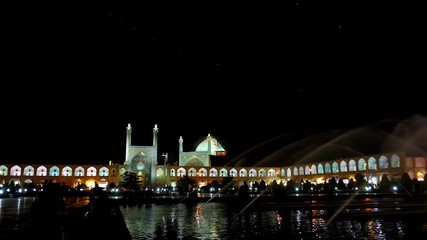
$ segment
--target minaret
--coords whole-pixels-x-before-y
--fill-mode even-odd
[[[183,152],[183,140],[182,136],[180,136],[179,141],[179,153]]]
[[[179,150],[178,159],[178,163],[179,165],[184,164],[180,162],[183,161],[183,140],[182,136],[180,136],[179,141]]]
[[[152,158],[150,176],[150,185],[155,182],[156,174],[156,165],[158,164],[157,160],[158,156],[157,157],[158,151],[158,134],[159,128],[158,130],[157,124],[155,124],[153,130],[153,145]]]
[[[126,150],[125,161],[124,165],[126,165],[130,164],[129,160],[128,157],[129,159],[129,154],[131,143],[131,138],[132,128],[130,123],[128,123],[128,125],[126,129],[127,136],[126,139]]]
[[[153,129],[153,147],[157,147],[158,141],[158,132],[159,130],[156,123]]]

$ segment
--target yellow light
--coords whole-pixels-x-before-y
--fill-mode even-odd
[[[86,181],[86,186],[89,188],[94,188],[95,186],[95,181],[93,180],[90,180]]]

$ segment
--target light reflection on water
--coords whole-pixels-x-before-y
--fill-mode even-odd
[[[379,217],[365,218],[338,218],[328,224],[328,210],[257,211],[252,209],[239,214],[240,209],[218,202],[213,202],[208,204],[187,205],[183,203],[178,204],[162,205],[153,204],[149,206],[133,207],[122,206],[121,209],[132,238],[136,240],[145,239],[262,239],[271,238],[276,239],[280,238],[293,239],[414,239],[419,233],[414,232],[414,227],[410,228],[410,223],[400,220],[390,219],[384,220]]]

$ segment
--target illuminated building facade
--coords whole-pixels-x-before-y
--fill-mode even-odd
[[[151,186],[156,181],[155,177],[156,177],[155,171],[157,163],[158,153],[158,129],[156,124],[153,129],[153,141],[151,146],[133,146],[131,143],[131,138],[132,128],[129,122],[126,131],[126,153],[125,160],[124,164],[121,169],[121,175],[126,171],[134,172],[138,174],[141,178],[144,185]]]
[[[15,184],[23,185],[33,183],[37,186],[50,179],[74,188],[81,183],[90,188],[97,183],[101,186],[106,186],[111,183],[118,184],[120,180],[120,175],[127,171],[135,172],[142,178],[144,186],[159,186],[172,185],[185,176],[194,178],[199,186],[204,186],[214,180],[221,181],[226,177],[231,177],[240,184],[244,181],[249,183],[263,180],[268,184],[274,180],[278,182],[292,179],[298,181],[309,181],[315,183],[323,183],[333,177],[341,179],[352,179],[358,173],[362,173],[370,183],[376,185],[384,175],[390,178],[399,179],[403,173],[408,173],[412,179],[422,180],[427,172],[427,158],[423,156],[406,156],[405,152],[393,152],[334,160],[330,160],[290,165],[286,166],[286,159],[283,159],[283,166],[238,166],[215,166],[213,158],[226,156],[227,152],[216,138],[208,134],[206,138],[192,151],[187,152],[183,151],[183,138],[179,137],[179,165],[158,164],[158,128],[156,124],[153,129],[153,143],[149,146],[132,146],[131,141],[132,126],[128,124],[126,131],[126,153],[124,165],[68,165],[16,164],[0,164],[0,183]]]
[[[0,184],[4,185],[5,184],[10,186],[14,185],[18,185],[21,187],[29,186],[40,187],[47,181],[51,180],[57,183],[65,185],[72,188],[75,188],[80,185],[84,188],[93,188],[97,184],[101,187],[106,187],[111,183],[117,183],[119,180],[119,165],[65,165],[43,164],[2,164],[0,167]]]
[[[198,144],[195,151],[185,152],[183,150],[183,139],[184,138],[180,137],[179,142],[179,166],[200,166],[211,167],[211,156],[226,156],[226,152],[217,139],[208,134],[205,140]]]

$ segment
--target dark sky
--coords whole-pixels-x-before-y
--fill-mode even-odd
[[[132,123],[134,145],[150,145],[152,141],[152,127],[158,123],[160,152],[168,152],[172,158],[178,150],[178,137],[184,136],[184,150],[193,150],[194,143],[209,133],[219,139],[232,157],[261,142],[282,134],[310,134],[337,129],[349,129],[388,119],[404,119],[417,114],[427,114],[425,97],[426,59],[425,14],[415,1],[286,1],[279,4],[269,3],[247,3],[231,4],[214,1],[202,4],[178,3],[118,3],[105,2],[80,4],[75,2],[47,4],[13,4],[2,7],[2,49],[1,126],[2,148],[0,162],[71,163],[106,164],[110,159],[121,164],[124,160],[126,123]]]

